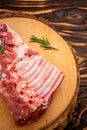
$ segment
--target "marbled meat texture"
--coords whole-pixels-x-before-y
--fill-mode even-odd
[[[0,92],[6,102],[7,105],[17,125],[25,125],[32,122],[37,120],[42,115],[49,105],[53,98],[53,94],[59,85],[62,80],[64,76],[62,72],[54,65],[52,64],[41,55],[32,48],[27,45],[23,40],[19,34],[17,33],[12,29],[6,23],[2,23],[1,25],[0,23],[0,46],[4,45],[4,52],[0,52]]]

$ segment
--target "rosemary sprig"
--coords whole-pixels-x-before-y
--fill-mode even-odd
[[[0,47],[0,53],[4,53],[5,49],[4,51],[4,44],[2,43],[0,43],[1,44]]]
[[[51,45],[47,38],[42,37],[42,39],[37,37],[33,35],[32,35],[30,43],[31,42],[36,42],[40,44],[40,47],[42,47],[47,50],[53,49],[54,50],[59,50],[55,48],[51,46]]]

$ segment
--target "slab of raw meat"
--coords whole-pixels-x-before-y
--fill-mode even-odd
[[[62,72],[54,65],[52,64],[41,55],[32,48],[27,45],[22,39],[21,36],[8,26],[8,24],[4,23],[0,24],[0,46],[3,50],[4,51],[0,51],[0,92],[6,102],[7,105],[17,125],[24,125],[28,123],[30,123],[37,120],[42,115],[49,105],[53,98],[53,95],[57,87],[58,87],[62,80],[64,76]]]

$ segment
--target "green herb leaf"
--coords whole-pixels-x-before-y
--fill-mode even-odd
[[[35,37],[37,36],[32,35],[30,43],[31,42],[36,42],[40,44],[40,47],[42,47],[47,50],[53,50],[51,49],[55,50],[59,50],[55,48],[51,46],[51,45],[47,38],[42,37],[42,39],[40,38]]]
[[[1,43],[0,48],[0,53],[4,53],[4,45],[5,44]]]

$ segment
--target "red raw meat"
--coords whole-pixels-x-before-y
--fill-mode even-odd
[[[5,52],[0,52],[0,92],[2,96],[3,96],[12,115],[17,125],[25,125],[32,122],[37,120],[44,112],[47,108],[49,104],[52,100],[53,99],[53,95],[57,87],[58,87],[64,76],[62,72],[55,66],[52,64],[41,55],[32,48],[25,44],[19,34],[18,34],[13,30],[6,24],[2,23],[1,25],[0,23],[0,48],[3,44],[5,50],[3,51]]]

